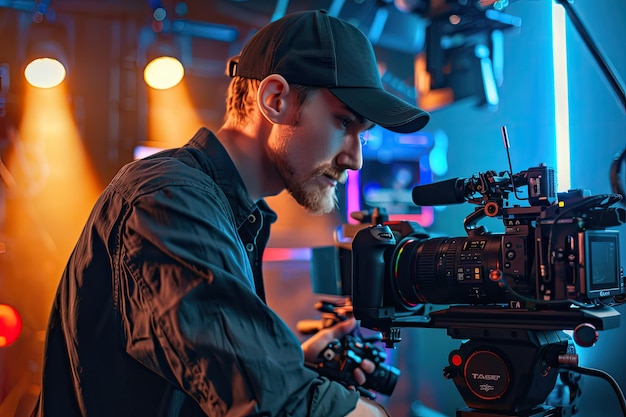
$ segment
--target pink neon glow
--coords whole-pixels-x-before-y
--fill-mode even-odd
[[[311,248],[266,248],[264,252],[263,259],[264,262],[289,261],[309,261],[311,258]]]
[[[348,171],[348,178],[346,184],[346,211],[348,222],[354,224],[358,223],[358,221],[350,217],[350,213],[361,210],[360,205],[359,175],[359,171]]]
[[[361,210],[360,203],[359,176],[359,171],[349,171],[346,186],[346,213],[348,218],[348,222],[354,224],[358,223],[358,221],[351,218],[350,213]],[[389,220],[400,220],[415,221],[423,227],[427,227],[432,225],[434,221],[434,211],[433,207],[421,207],[421,214],[389,214]]]

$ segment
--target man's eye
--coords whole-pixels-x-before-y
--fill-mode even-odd
[[[352,123],[352,120],[349,119],[341,116],[337,116],[337,120],[339,121],[340,126],[344,129],[348,129]]]

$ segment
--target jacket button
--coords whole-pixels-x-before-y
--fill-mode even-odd
[[[255,249],[254,244],[250,243],[247,243],[246,245],[246,249],[248,252],[252,252]]]
[[[248,217],[248,221],[251,223],[255,223],[256,221],[256,216],[254,214],[250,214]]]

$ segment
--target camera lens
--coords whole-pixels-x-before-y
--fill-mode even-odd
[[[458,237],[446,237],[427,239],[406,238],[397,245],[393,253],[391,277],[392,291],[395,295],[394,303],[396,308],[410,310],[421,303],[442,304],[471,303],[470,304],[507,302],[507,297],[503,290],[489,278],[490,270],[502,269],[502,236],[485,236],[480,238]]]

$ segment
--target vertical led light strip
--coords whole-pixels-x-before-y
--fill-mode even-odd
[[[565,12],[564,8],[556,1],[552,1],[552,38],[553,60],[554,94],[555,115],[556,165],[558,187],[558,191],[565,191],[569,190],[571,186],[570,163],[570,157],[568,93],[566,29]]]

